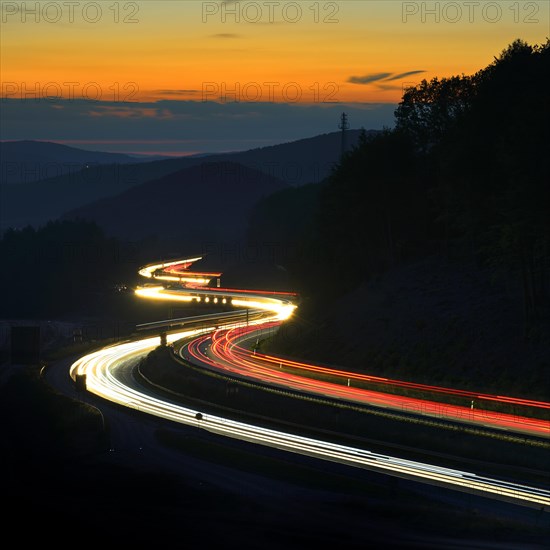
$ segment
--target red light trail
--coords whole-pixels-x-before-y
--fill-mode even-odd
[[[519,405],[531,408],[550,409],[550,403],[511,397],[493,395],[383,378],[304,363],[255,352],[239,345],[240,341],[253,338],[258,332],[276,328],[281,322],[273,322],[260,328],[254,326],[220,330],[193,340],[186,345],[190,357],[213,368],[224,370],[232,374],[253,378],[262,382],[296,390],[368,405],[380,406],[418,414],[499,428],[545,436],[550,436],[550,421],[479,408],[479,402],[485,400],[507,405]],[[401,388],[472,399],[477,402],[476,408],[389,393],[351,386],[351,380]],[[341,383],[320,380],[312,375],[334,377]],[[282,371],[284,367],[298,372]],[[208,354],[204,349],[209,346]]]
[[[202,258],[201,257],[148,266],[139,271],[143,276],[161,280],[172,280],[171,274],[180,276],[180,290],[174,289],[167,291],[160,289],[138,290],[137,293],[145,297],[161,299],[193,299],[193,293],[222,294],[232,297],[233,305],[264,308],[269,311],[277,311],[280,315],[262,323],[215,331],[195,339],[185,345],[190,359],[212,369],[219,369],[238,376],[259,380],[264,383],[317,395],[425,416],[430,416],[452,421],[550,437],[550,419],[535,418],[550,409],[550,403],[521,398],[503,396],[392,379],[311,364],[260,353],[240,345],[243,341],[261,337],[263,331],[278,328],[282,321],[289,317],[295,307],[292,303],[297,297],[296,293],[245,289],[211,288],[207,286],[212,277],[220,277],[221,273],[202,273],[189,271],[191,265]],[[488,409],[498,407],[522,407],[522,415]],[[469,404],[441,401],[443,395],[449,400],[468,400]],[[414,396],[403,395],[405,391],[416,392]],[[375,387],[360,387],[370,385]]]

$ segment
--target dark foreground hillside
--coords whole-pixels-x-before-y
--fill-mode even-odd
[[[309,226],[288,216],[292,227],[281,235],[285,245],[299,243],[287,265],[304,299],[295,320],[282,330],[270,350],[377,374],[421,382],[550,400],[550,204],[547,95],[550,71],[550,42],[533,46],[516,39],[489,65],[476,73],[426,81],[406,91],[396,110],[396,128],[373,137],[361,136],[358,146],[345,157],[312,199]],[[287,192],[265,201],[261,216],[252,216],[251,237],[266,234],[280,223],[276,201],[300,196]]]
[[[370,374],[413,381],[550,401],[550,327],[541,322],[526,335],[523,322],[521,293],[517,278],[496,274],[475,265],[435,259],[427,259],[397,268],[373,278],[327,307],[317,301],[314,308],[305,300],[296,316],[283,326],[272,342],[266,343],[265,350],[315,361],[337,365]],[[314,317],[320,322],[314,326],[308,321]]]

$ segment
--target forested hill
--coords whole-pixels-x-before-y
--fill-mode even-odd
[[[14,147],[4,144],[0,148],[0,231],[9,227],[20,228],[30,224],[35,228],[68,212],[107,197],[112,197],[146,182],[157,180],[184,169],[210,162],[233,162],[282,181],[287,185],[297,186],[320,181],[328,176],[339,159],[341,151],[341,132],[332,132],[285,143],[243,151],[149,161],[135,159],[133,163],[128,163],[125,155],[102,153],[101,162],[92,153],[55,144],[35,146],[29,141],[24,149],[28,154],[21,156],[22,146]],[[350,148],[356,144],[361,130],[351,128],[347,133],[346,144]],[[25,174],[29,176],[18,183],[5,184],[15,178]],[[378,131],[368,130],[367,135],[375,135]],[[35,182],[35,177],[42,178]]]
[[[155,237],[162,241],[169,242],[184,250],[202,250],[216,244],[229,244],[242,237],[248,213],[258,200],[286,187],[284,182],[262,172],[231,162],[205,163],[183,169],[159,179],[143,183],[113,197],[105,198],[67,213],[62,219],[82,219],[94,221],[110,235],[125,240],[145,239],[149,237]]]
[[[327,182],[309,189],[307,222],[293,211],[292,202],[302,200],[305,189],[287,190],[262,202],[251,220],[250,240],[259,239],[286,221],[280,248],[286,250],[283,260],[304,300],[299,315],[272,345],[275,351],[351,364],[354,368],[413,379],[433,379],[436,372],[444,380],[516,393],[520,390],[550,398],[550,160],[548,92],[550,85],[550,43],[532,46],[518,39],[507,47],[490,65],[473,74],[424,81],[407,90],[396,110],[396,128],[374,137],[363,136],[358,146],[344,158]],[[345,330],[334,331],[338,318],[355,319]],[[280,207],[283,193],[290,215]],[[380,326],[390,331],[380,339]]]
[[[61,175],[74,173],[88,167],[113,164],[134,164],[146,159],[124,154],[85,150],[57,143],[44,141],[22,140],[0,142],[0,184],[14,184],[29,183]]]

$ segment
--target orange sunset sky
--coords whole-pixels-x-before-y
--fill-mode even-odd
[[[510,43],[519,38],[533,45],[545,43],[550,33],[549,1],[498,1],[482,0],[422,2],[390,0],[292,1],[277,0],[239,1],[152,0],[148,1],[78,0],[18,1],[1,1],[0,66],[0,140],[46,140],[86,148],[141,154],[186,155],[203,152],[222,152],[261,147],[337,130],[342,111],[348,114],[351,128],[380,129],[393,126],[395,109],[405,88],[426,79],[474,73],[490,64]]]
[[[82,89],[92,81],[100,86],[86,89],[85,94],[107,100],[122,96],[127,100],[153,101],[159,99],[211,99],[227,90],[226,99],[283,101],[296,99],[299,87],[301,102],[335,101],[346,102],[398,102],[404,85],[412,85],[424,78],[474,72],[488,64],[508,44],[518,37],[532,43],[543,43],[549,34],[549,3],[544,1],[522,2],[415,2],[358,0],[333,2],[206,2],[173,0],[126,2],[76,2],[71,6],[63,2],[2,2],[1,64],[2,96],[14,96],[35,87],[37,81],[51,95],[58,93],[82,95]]]

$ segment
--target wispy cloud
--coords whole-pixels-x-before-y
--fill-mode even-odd
[[[161,109],[137,106],[126,107],[120,106],[108,106],[98,105],[96,108],[89,111],[89,116],[94,117],[122,118],[126,119],[146,118],[169,119],[174,117],[168,109]]]
[[[414,71],[410,71],[394,75],[389,78],[386,79],[386,81],[391,81],[409,77],[410,76],[427,72],[428,71],[422,70],[412,70]]]
[[[414,70],[401,73],[392,73],[388,72],[368,74],[363,76],[352,76],[348,78],[347,82],[355,84],[362,84],[360,85],[370,84],[376,82],[389,82],[409,77],[413,75],[421,74],[427,72],[424,70]]]
[[[162,89],[158,90],[154,90],[151,92],[166,95],[184,95],[201,93],[201,90],[191,89]]]
[[[122,151],[121,143],[128,143],[124,150],[145,152],[180,151],[184,154],[190,151],[214,152],[261,147],[299,139],[338,130],[342,110],[346,110],[352,128],[380,129],[393,125],[396,103],[332,103],[230,102],[203,101],[196,95],[190,100],[183,95],[173,95],[160,100],[125,102],[66,99],[37,101],[33,99],[5,98],[0,99],[2,114],[2,138],[12,140],[32,139],[49,141],[70,140],[86,140],[92,142],[108,139],[114,141],[112,146],[105,145],[103,150]],[[137,140],[187,140],[180,145],[173,143],[147,145],[131,144]]]
[[[219,33],[217,34],[211,35],[211,37],[216,38],[222,38],[231,39],[240,38],[243,36],[238,34],[232,33]]]
[[[373,73],[375,74],[370,74],[362,76],[351,76],[348,80],[348,82],[356,84],[367,84],[378,81],[383,80],[390,76],[393,73]]]
[[[386,84],[382,82],[377,84],[377,88],[380,90],[389,91],[403,90],[403,86],[401,86],[394,84]]]

